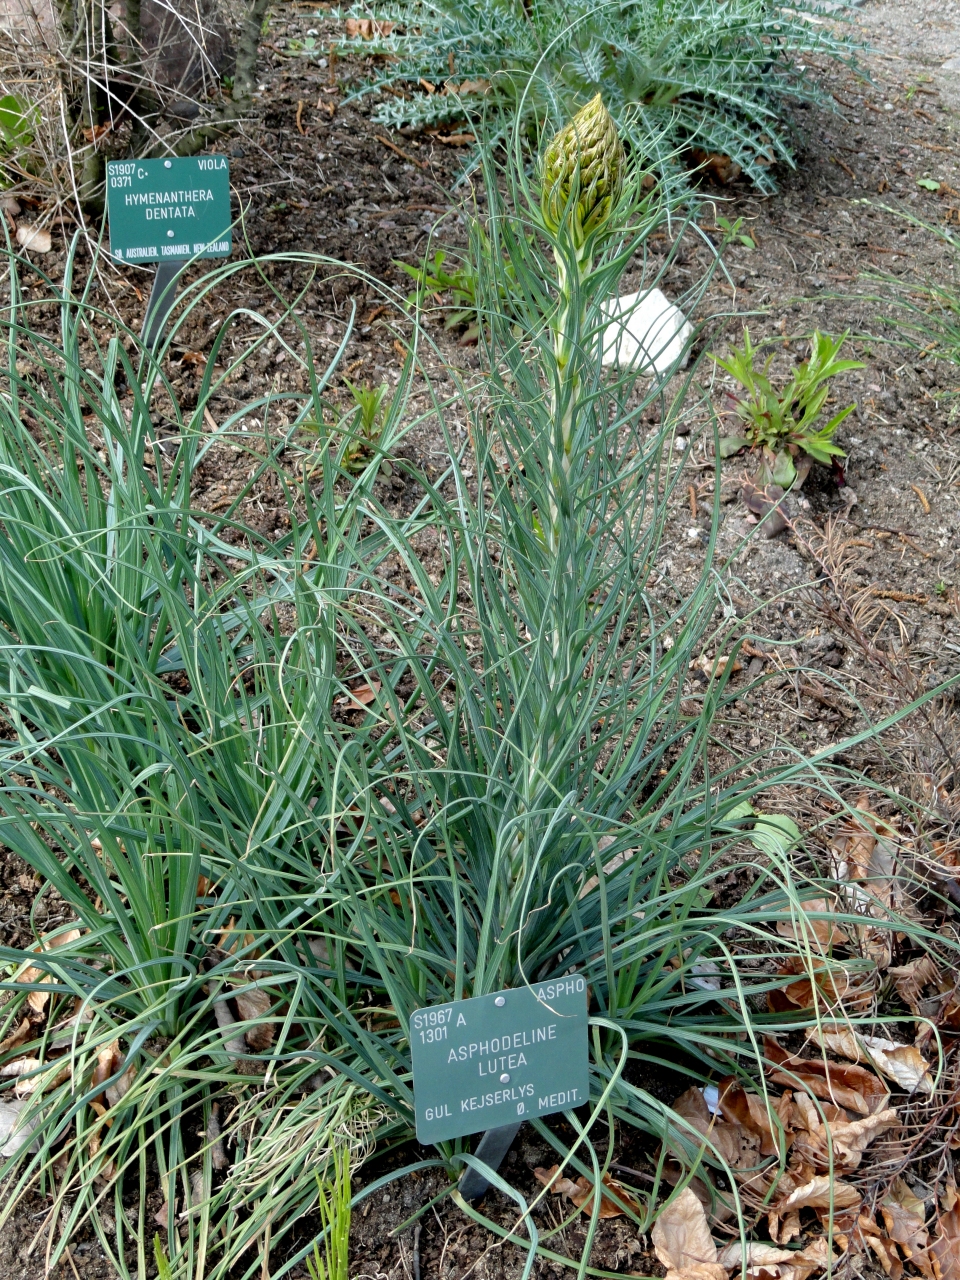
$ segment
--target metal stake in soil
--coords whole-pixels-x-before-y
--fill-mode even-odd
[[[176,299],[180,276],[189,259],[183,258],[162,260],[158,262],[143,324],[141,335],[144,344],[152,353],[159,344],[165,323]]]
[[[492,1169],[497,1171],[520,1128],[518,1123],[488,1130],[484,1133],[474,1154]],[[491,1183],[479,1172],[468,1166],[460,1182],[460,1191],[465,1201],[474,1201],[480,1199],[488,1189]]]

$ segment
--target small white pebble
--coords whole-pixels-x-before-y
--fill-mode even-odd
[[[892,103],[888,102],[884,104],[883,109],[887,111],[891,111],[895,108]]]
[[[686,530],[686,537],[691,540],[698,538],[700,530],[696,527],[688,527]]]
[[[674,443],[674,447],[677,452],[681,452],[685,450],[687,442],[682,438],[677,438]]]

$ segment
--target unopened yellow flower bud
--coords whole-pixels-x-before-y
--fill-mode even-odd
[[[598,93],[550,142],[543,157],[541,172],[541,209],[546,226],[552,233],[558,231],[570,204],[575,234],[579,240],[597,229],[609,216],[622,188],[625,153],[614,122]]]

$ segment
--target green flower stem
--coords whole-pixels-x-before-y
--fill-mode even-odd
[[[554,240],[554,254],[558,269],[559,303],[552,327],[556,371],[551,403],[551,420],[556,425],[554,470],[547,539],[552,553],[559,553],[561,500],[568,489],[584,354],[582,339],[596,244],[610,231],[611,216],[622,189],[625,155],[616,127],[599,93],[550,142],[542,159],[541,212],[545,228]]]

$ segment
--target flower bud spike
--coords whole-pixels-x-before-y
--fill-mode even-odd
[[[571,219],[576,240],[580,242],[603,225],[608,219],[622,189],[625,153],[614,122],[598,93],[550,142],[544,154],[541,169],[541,211],[547,229],[555,235],[567,216]]]

